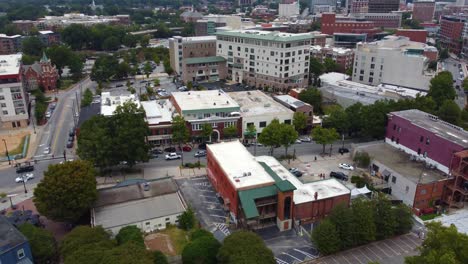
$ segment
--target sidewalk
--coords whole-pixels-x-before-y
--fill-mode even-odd
[[[9,199],[4,203],[0,203],[0,210],[7,209],[11,207],[11,204],[12,201],[13,205],[17,205],[17,204],[29,199],[33,197],[33,191],[37,185],[38,184],[28,184],[27,189],[28,193],[26,195],[24,192],[24,187],[21,183],[21,185],[19,185],[14,188],[1,188],[0,191],[1,192],[7,193],[11,197],[11,201],[10,203],[10,199]]]

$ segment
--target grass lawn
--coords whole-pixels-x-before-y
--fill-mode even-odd
[[[171,226],[166,229],[159,232],[159,233],[168,235],[170,238],[176,251],[177,255],[181,254],[183,249],[188,242],[189,242],[188,237],[188,232],[186,231],[173,226]]]
[[[26,140],[26,136],[25,136],[21,139],[21,143],[14,149],[10,151],[9,150],[9,155],[12,156],[19,154],[22,154],[23,148]],[[26,148],[26,152],[27,154],[27,150]],[[28,146],[29,148],[29,143]]]
[[[438,215],[434,213],[432,214],[421,215],[420,218],[424,221],[431,220],[439,216],[440,215]]]
[[[60,87],[59,89],[61,90],[65,90],[69,88],[71,86],[76,83],[76,82],[71,79],[63,78],[59,81],[61,82]]]

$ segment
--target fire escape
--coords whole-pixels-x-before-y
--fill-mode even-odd
[[[445,201],[448,205],[449,209],[453,207],[458,208],[463,208],[468,197],[468,150],[467,150],[456,153],[453,154],[452,163],[451,173],[453,178],[448,181],[446,187],[445,194]]]

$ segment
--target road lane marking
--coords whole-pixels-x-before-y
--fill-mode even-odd
[[[299,252],[307,257],[312,258],[316,258],[316,256],[310,254],[304,251],[294,248],[293,250],[297,251],[298,252]]]
[[[289,254],[285,252],[282,252],[282,254],[286,255],[298,261],[302,262],[304,260],[295,257],[295,256]]]

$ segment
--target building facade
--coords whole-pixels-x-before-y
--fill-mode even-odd
[[[36,89],[41,88],[46,92],[55,91],[57,88],[57,82],[59,78],[58,72],[56,68],[50,61],[44,53],[40,61],[35,63],[31,65],[27,65],[23,66],[23,70],[24,82],[28,90],[32,90]]]
[[[33,263],[32,251],[29,243],[27,239],[16,227],[11,224],[5,216],[0,215],[0,239],[1,243],[0,250],[0,263]]]
[[[293,3],[287,4],[279,4],[278,11],[279,17],[283,17],[288,18],[295,16],[298,16],[300,12],[299,2],[298,1]]]
[[[413,41],[422,43],[426,43],[428,34],[427,30],[421,29],[397,29],[395,35],[400,36],[408,37],[410,41]]]
[[[390,13],[393,11],[397,11],[399,10],[400,2],[399,0],[369,0],[368,6],[369,6],[368,12],[371,13]]]
[[[421,43],[411,41],[407,37],[387,36],[382,40],[369,43],[358,43],[355,54],[353,73],[352,79],[353,81],[375,86],[381,84],[386,84],[424,91],[428,91],[430,79],[434,76],[434,73],[427,70],[429,59],[437,56],[437,48]]]
[[[3,129],[20,128],[27,127],[29,118],[27,108],[29,101],[28,95],[23,84],[21,69],[21,62],[22,54],[13,54],[11,55],[4,55],[0,56],[0,114],[1,128]]]
[[[364,14],[358,14],[354,16],[358,19],[362,19],[365,21],[369,21],[373,22],[375,27],[381,28],[394,29],[401,27],[401,23],[402,17],[401,13],[366,13]]]
[[[170,145],[172,142],[172,118],[175,113],[175,109],[172,104],[170,100],[166,99],[160,100],[141,101],[141,104],[145,112],[146,121],[147,121],[150,132],[150,134],[147,138],[148,142],[154,146],[159,146]]]
[[[440,19],[440,23],[439,40],[442,47],[446,48],[451,52],[456,54],[460,54],[462,49],[463,43],[463,37],[468,34],[465,34],[465,29],[468,28],[467,21],[468,21],[465,17],[453,16],[442,16]]]
[[[434,18],[435,5],[435,1],[417,1],[413,3],[413,6],[412,19],[421,22],[432,22]]]
[[[294,88],[307,86],[308,80],[310,47],[312,35],[308,33],[293,34],[289,33],[273,32],[250,30],[242,30],[236,31],[219,32],[217,35],[217,55],[226,58],[228,65],[228,76],[234,81],[247,84],[259,88],[269,88],[275,91],[285,91]]]
[[[24,37],[20,35],[8,36],[4,34],[0,34],[0,55],[4,55],[13,54],[18,52],[21,51],[22,43]]]
[[[205,91],[172,92],[170,99],[172,104],[179,115],[184,117],[190,132],[190,135],[196,140],[201,140],[203,124],[210,124],[213,129],[213,133],[210,138],[210,141],[215,142],[224,138],[224,128],[235,126],[238,130],[238,135],[240,135],[242,128],[240,109],[239,105],[227,94],[221,90],[209,90]]]
[[[444,191],[443,198],[444,203],[448,205],[448,208],[463,208],[465,204],[468,200],[468,150],[464,150],[453,154],[450,170],[451,178],[447,181],[446,187]]]
[[[371,21],[367,21],[357,20],[353,18],[347,17],[336,17],[336,14],[333,13],[321,14],[321,32],[325,34],[332,35],[336,33],[366,34],[369,39],[372,39],[373,35],[374,35],[382,31],[376,27],[375,23]]]
[[[278,102],[284,106],[290,109],[295,112],[300,112],[304,114],[307,118],[307,128],[311,128],[314,124],[313,123],[314,121],[313,106],[289,95],[277,95],[279,96],[274,96],[274,100]],[[292,89],[292,93],[294,94],[295,93]]]
[[[221,80],[225,80],[227,77],[227,66],[225,58],[218,56],[211,56],[209,57],[186,58],[182,66],[182,79],[184,83],[193,82],[218,81]]]
[[[369,7],[369,0],[347,0],[349,5],[349,13],[353,14],[368,13]]]
[[[349,69],[353,67],[354,55],[354,50],[346,48],[334,47],[324,46],[326,47],[315,46],[311,46],[311,56],[323,63],[326,58],[332,59],[335,63],[336,62],[339,68],[338,71],[344,73]]]

